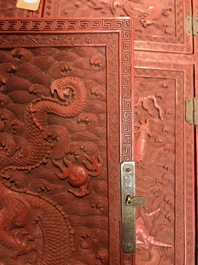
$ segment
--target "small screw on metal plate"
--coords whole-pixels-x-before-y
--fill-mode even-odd
[[[130,167],[126,167],[125,171],[126,169],[126,172],[130,172],[131,170],[131,168]]]
[[[126,246],[126,247],[129,251],[132,247],[132,244],[130,243],[129,242]]]

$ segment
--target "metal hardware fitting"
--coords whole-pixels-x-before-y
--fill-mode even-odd
[[[186,101],[186,122],[193,125],[197,125],[198,123],[198,98],[187,98]]]
[[[190,16],[186,17],[186,33],[191,36],[198,36],[198,18],[197,16],[195,17]]]
[[[135,162],[123,162],[121,165],[121,188],[122,218],[122,246],[123,252],[128,253],[134,253],[136,249],[136,207],[143,206],[147,203],[147,199],[144,197],[139,197],[135,196]]]

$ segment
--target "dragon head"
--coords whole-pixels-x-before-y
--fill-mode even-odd
[[[56,80],[52,82],[50,89],[52,94],[54,95],[56,92],[58,96],[61,100],[65,100],[65,99],[70,97],[71,95],[72,93],[73,95],[73,90],[67,79],[70,77],[66,77],[68,78],[61,78]]]

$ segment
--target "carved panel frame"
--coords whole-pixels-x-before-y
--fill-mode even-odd
[[[133,54],[133,37],[132,32],[133,26],[131,20],[127,18],[119,18],[113,19],[27,19],[20,20],[12,19],[0,20],[0,49],[8,49],[18,47],[30,48],[39,47],[66,47],[70,46],[75,47],[83,47],[100,46],[105,47],[106,51],[107,73],[106,72],[107,80],[107,136],[108,178],[109,196],[108,200],[112,203],[109,203],[109,265],[119,265],[121,258],[119,222],[120,224],[120,199],[119,195],[120,191],[120,167],[119,165],[121,161],[131,161],[133,157],[132,137],[133,133],[132,118],[132,110],[133,106],[132,97],[132,86],[133,72],[132,68]]]
[[[135,50],[165,51],[175,53],[192,53],[193,44],[192,43],[192,36],[189,36],[186,32],[186,16],[192,16],[191,0],[179,1],[180,0],[157,1],[157,0],[150,2],[146,0],[140,1],[112,0],[97,1],[93,0],[90,4],[89,1],[76,2],[72,3],[66,1],[54,1],[46,0],[44,6],[43,13],[45,17],[52,17],[75,16],[76,12],[79,15],[92,17],[99,16],[103,16],[107,17],[112,16],[117,17],[122,16],[128,16],[134,20],[135,30],[134,28],[135,40]],[[159,29],[161,29],[162,33],[158,33]],[[145,25],[144,21],[145,18]]]
[[[174,80],[175,84],[175,92],[176,97],[175,108],[175,140],[175,154],[174,193],[175,202],[174,241],[174,264],[195,264],[195,214],[194,210],[195,204],[195,198],[194,159],[194,129],[184,121],[185,113],[185,99],[193,96],[193,64],[188,62],[181,64],[175,64],[175,61],[179,60],[179,57],[172,58],[168,64],[163,62],[163,56],[157,53],[154,59],[151,55],[139,54],[135,53],[135,64],[134,79],[139,78],[160,78],[166,80]],[[137,175],[135,179],[142,177]],[[149,176],[149,168],[147,173]],[[157,60],[154,63],[153,59]]]
[[[140,36],[140,34],[136,34],[138,35],[135,39],[135,49],[138,50],[147,50],[147,51],[151,50],[158,51],[158,52],[162,51],[177,53],[192,53],[193,45],[193,41],[192,36],[188,35],[186,32],[186,17],[188,16],[192,16],[191,3],[189,0],[181,1],[183,2],[179,1],[176,0],[174,4],[175,4],[175,23],[175,35],[170,37],[167,33],[167,37],[155,36],[154,34],[149,36],[143,36],[145,35]]]

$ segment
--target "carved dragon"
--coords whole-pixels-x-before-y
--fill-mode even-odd
[[[43,265],[63,265],[68,264],[68,261],[72,247],[72,243],[70,238],[72,233],[68,218],[62,213],[61,209],[48,199],[27,190],[19,191],[15,191],[4,186],[3,182],[0,182],[0,240],[3,245],[14,251],[12,258],[18,259],[17,257],[37,250],[33,237],[25,230],[30,212],[32,207],[38,213],[34,221],[38,224],[43,234],[44,241],[43,254],[38,264]],[[24,116],[26,128],[26,134],[28,141],[28,153],[23,157],[21,157],[20,149],[17,145],[11,146],[15,142],[7,132],[0,133],[4,136],[0,142],[1,151],[0,155],[1,173],[2,179],[9,179],[10,172],[30,171],[44,163],[48,160],[53,147],[55,138],[54,131],[50,131],[47,121],[49,113],[63,117],[71,117],[77,115],[84,108],[86,97],[86,90],[82,82],[79,78],[65,77],[52,82],[51,87],[51,94],[57,93],[58,98],[39,98],[31,102],[27,108]],[[17,237],[12,230],[21,228],[24,234]]]
[[[54,265],[58,264],[63,265],[68,264],[71,253],[73,249],[72,237],[73,232],[69,223],[68,217],[61,211],[57,205],[48,199],[29,192],[17,192],[7,189],[1,182],[0,187],[0,241],[2,245],[13,251],[12,258],[16,259],[20,256],[25,255],[32,251],[40,252],[33,235],[24,228],[28,225],[29,218],[33,208],[34,214],[34,221],[40,228],[43,235],[44,243],[41,256],[38,264],[43,265]],[[17,233],[13,230],[20,229]]]
[[[168,16],[174,11],[167,5],[169,4],[169,0],[156,1],[157,0],[106,0],[108,5],[109,5],[113,14],[115,8],[122,8],[128,16],[133,17],[138,15],[140,17],[140,21],[143,27],[147,28],[147,27],[151,25],[155,25],[157,20],[160,16],[161,14],[164,16]]]
[[[7,157],[3,151],[0,155],[0,163],[5,172],[9,169],[27,170],[30,171],[35,168],[46,162],[49,157],[52,148],[53,148],[54,132],[50,132],[50,128],[48,128],[47,123],[48,114],[58,115],[62,117],[71,117],[76,115],[84,108],[86,96],[86,90],[82,82],[79,78],[66,77],[54,81],[51,85],[51,91],[54,95],[56,91],[60,100],[56,99],[48,98],[38,98],[31,102],[27,109],[25,113],[25,117],[26,133],[28,140],[28,153],[22,160],[20,155],[20,151],[16,148],[14,155]],[[4,143],[4,150],[10,149],[8,148],[9,142],[8,140],[7,143]],[[70,100],[71,103],[66,102],[66,99],[72,97],[73,100]]]

